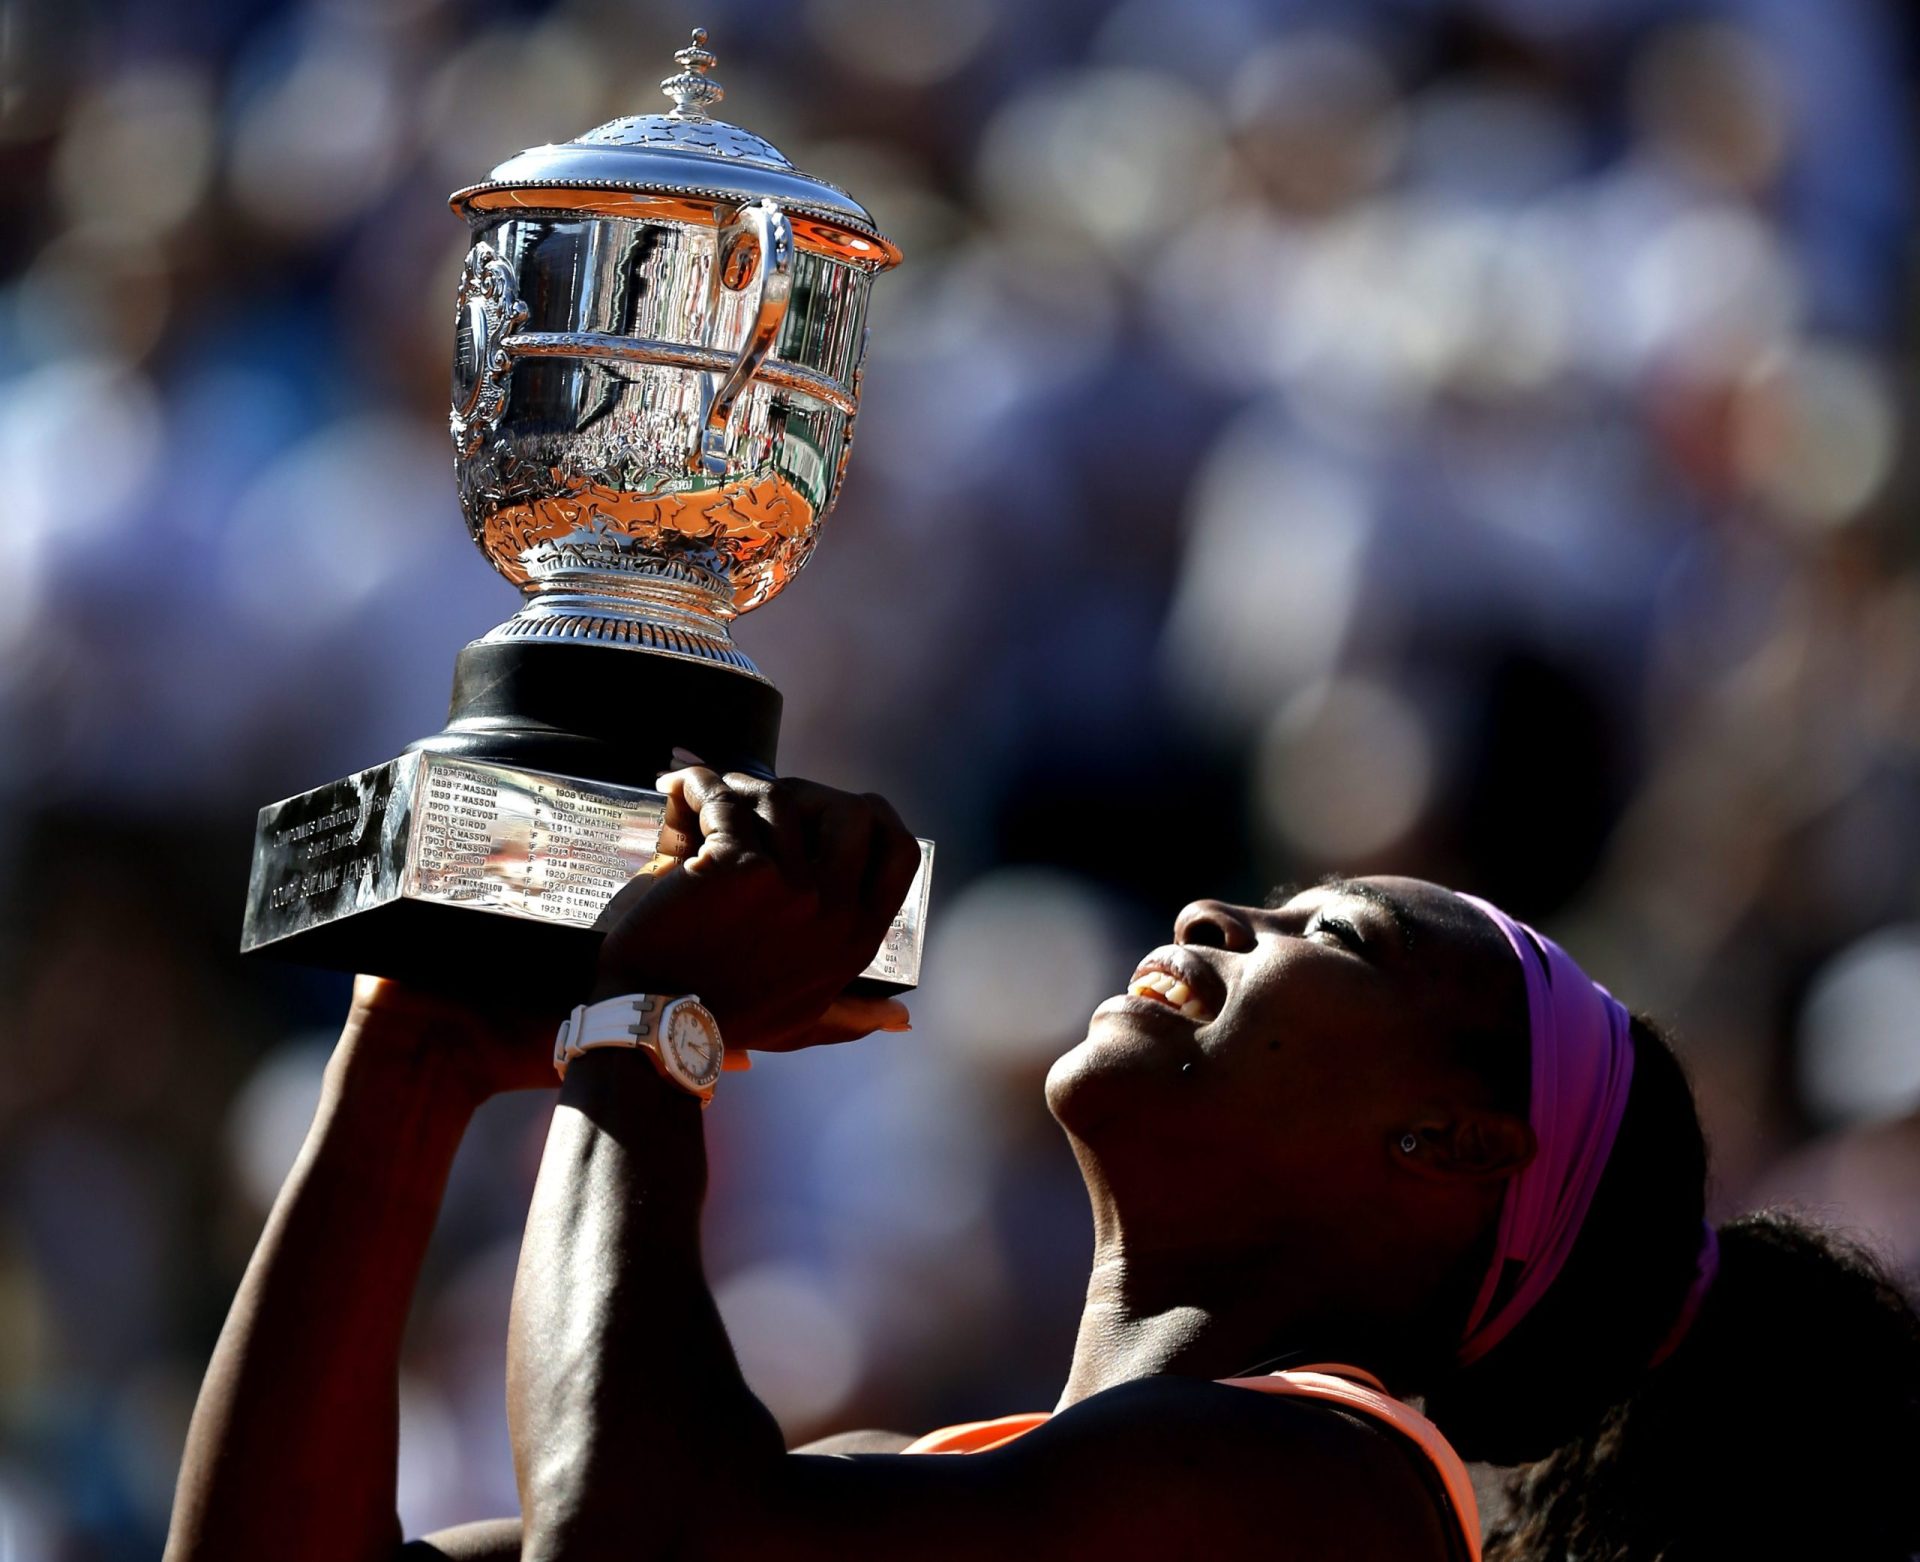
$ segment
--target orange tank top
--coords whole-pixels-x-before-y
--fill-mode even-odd
[[[1337,1364],[1318,1364],[1257,1377],[1223,1379],[1224,1384],[1256,1391],[1320,1400],[1386,1424],[1407,1438],[1432,1464],[1460,1529],[1469,1562],[1481,1562],[1480,1525],[1476,1497],[1464,1464],[1433,1423],[1389,1394],[1378,1379],[1356,1367]],[[1049,1420],[1048,1413],[1035,1412],[955,1425],[924,1435],[902,1451],[908,1454],[950,1454],[983,1452],[1004,1446]]]

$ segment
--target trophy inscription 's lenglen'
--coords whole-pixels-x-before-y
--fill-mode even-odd
[[[241,948],[331,967],[441,983],[484,970],[491,987],[523,997],[568,996],[586,980],[605,903],[652,857],[664,802],[648,785],[683,747],[722,767],[772,768],[781,696],[730,638],[730,620],[777,595],[806,561],[845,472],[859,399],[868,288],[901,254],[846,192],[797,170],[768,142],[706,113],[722,96],[701,31],[664,84],[672,112],[617,119],[564,144],[528,149],[450,199],[474,235],[457,290],[450,424],[460,501],[475,545],[525,596],[518,613],[459,654],[447,727],[391,761],[261,810]],[[892,991],[916,984],[932,847],[923,841],[921,870],[866,979]]]

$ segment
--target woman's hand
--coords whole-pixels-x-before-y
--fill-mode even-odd
[[[678,860],[661,872],[636,879],[608,906],[595,999],[631,992],[694,993],[716,1014],[729,1049],[788,1050],[905,1026],[906,1011],[897,1001],[843,997],[843,989],[871,963],[920,863],[918,845],[886,801],[789,778],[773,781],[690,766],[660,779],[668,801],[660,851]]]
[[[398,1067],[414,1071],[428,1071],[449,1082],[469,1106],[506,1091],[555,1087],[559,1080],[553,1066],[554,1037],[561,1015],[541,1016],[489,1007],[405,986],[390,979],[361,975],[356,980],[338,1055],[346,1067]]]

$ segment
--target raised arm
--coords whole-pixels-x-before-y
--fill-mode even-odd
[[[168,1561],[390,1562],[402,1543],[395,1507],[398,1367],[402,1334],[417,1276],[460,1139],[477,1104],[496,1090],[553,1083],[546,1026],[487,1025],[457,1007],[363,977],[326,1076],[321,1102],[303,1149],[273,1208],[220,1335],[192,1418],[166,1550]]]
[[[678,1555],[679,1524],[719,1489],[701,1451],[761,1464],[785,1458],[780,1429],[742,1381],[701,1271],[698,1227],[706,1170],[699,1101],[659,1077],[644,1054],[593,1052],[575,1061],[562,1088],[523,1245],[509,1344],[509,1408],[529,1558]],[[873,954],[912,877],[918,848],[886,804],[795,782],[762,783],[695,770],[665,779],[674,827],[699,845],[684,864],[632,896],[603,945],[597,998],[632,992],[698,995],[717,1017],[728,1047],[770,1047],[818,1036],[812,1025]],[[636,1534],[630,1493],[638,1471],[659,1472],[645,1527]]]
[[[1202,1382],[1155,1378],[1093,1397],[1007,1449],[975,1457],[787,1455],[774,1421],[742,1380],[701,1270],[698,1226],[705,1176],[701,1107],[634,1051],[595,1051],[576,1060],[561,1091],[523,1245],[509,1344],[509,1406],[529,1562],[879,1562],[978,1562],[982,1555],[1312,1557],[1419,1559],[1446,1556],[1447,1536],[1404,1456],[1383,1434],[1326,1411]],[[675,783],[699,809],[706,835],[700,858],[656,884],[609,936],[598,998],[628,992],[699,993],[729,1039],[763,1045],[860,970],[912,874],[911,841],[883,806],[794,787],[780,792],[697,773]]]

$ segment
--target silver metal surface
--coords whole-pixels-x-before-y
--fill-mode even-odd
[[[688,344],[614,335],[606,332],[517,332],[505,338],[504,349],[509,358],[538,357],[593,359],[656,365],[712,373],[727,373],[740,355]],[[808,369],[775,361],[763,361],[752,377],[774,388],[795,391],[851,416],[858,408],[855,388]]]
[[[694,472],[724,479],[728,470],[727,436],[732,412],[738,399],[767,360],[786,315],[792,292],[793,238],[791,223],[775,202],[763,199],[743,206],[717,239],[721,287],[740,292],[750,283],[756,290],[741,344],[723,379],[703,378],[712,393],[688,462]]]
[[[241,948],[246,953],[359,914],[405,901],[592,930],[608,902],[653,858],[666,800],[655,792],[416,752],[260,810]],[[905,988],[917,984],[933,853],[932,843],[921,841],[921,866],[894,923],[863,976]]]
[[[458,289],[450,422],[462,503],[473,539],[492,564],[527,594],[523,609],[488,640],[569,639],[714,662],[759,676],[730,638],[730,619],[773,598],[807,561],[842,479],[857,413],[871,279],[899,257],[846,194],[798,172],[769,143],[705,115],[721,95],[703,33],[675,56],[682,69],[663,83],[674,111],[611,122],[569,144],[526,152],[453,199],[475,233]]]
[[[859,405],[869,287],[901,254],[845,192],[801,172],[765,140],[707,116],[722,94],[701,32],[663,85],[673,112],[615,120],[566,144],[525,151],[451,199],[473,234],[457,288],[449,424],[462,506],[475,544],[526,596],[519,612],[462,655],[448,728],[410,754],[260,811],[242,946],[313,964],[431,982],[472,983],[478,970],[509,997],[584,979],[605,905],[652,859],[665,800],[651,791],[539,772],[474,757],[494,752],[624,775],[627,750],[590,719],[603,691],[650,690],[617,717],[703,727],[772,761],[779,700],[733,644],[729,621],[775,596],[807,561],[845,472]],[[917,983],[932,846],[922,841],[920,873],[867,977],[899,988]],[[707,665],[669,669],[610,659],[638,652]],[[582,659],[528,641],[608,647],[608,656]]]
[[[868,241],[852,250],[877,265],[893,264],[899,257],[864,207],[840,187],[801,171],[770,142],[738,126],[709,117],[707,110],[724,98],[724,89],[709,75],[718,58],[705,47],[705,29],[695,29],[693,45],[674,54],[681,71],[661,82],[661,91],[674,102],[670,113],[622,116],[566,142],[527,149],[494,168],[485,180],[450,197],[457,210],[531,189],[566,188],[717,199],[735,205],[763,196]]]

